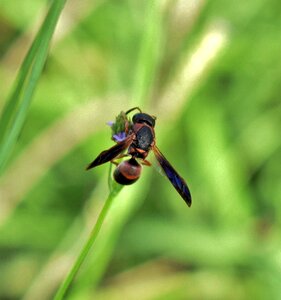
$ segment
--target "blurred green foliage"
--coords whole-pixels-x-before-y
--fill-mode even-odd
[[[281,72],[280,51],[281,5],[279,0],[219,1],[140,1],[136,0],[106,1],[69,0],[62,16],[26,120],[16,146],[0,181],[0,299],[47,299],[51,298],[83,243],[87,231],[94,223],[108,192],[107,179],[108,166],[102,166],[91,172],[84,172],[85,166],[101,151],[111,146],[110,131],[105,124],[122,111],[139,104],[146,112],[157,115],[156,133],[158,146],[189,184],[193,198],[193,206],[189,209],[166,179],[158,174],[157,168],[144,168],[141,179],[131,187],[125,187],[114,203],[111,218],[69,292],[67,299],[281,299],[281,230],[281,173],[280,126],[281,120],[280,91]],[[1,1],[0,8],[0,105],[1,111],[14,83],[17,71],[45,15],[48,1],[15,1]],[[177,113],[162,106],[163,96],[184,65],[186,56],[192,57],[208,28],[219,28],[225,32],[227,42],[185,97],[183,105],[177,104],[179,96],[175,93],[172,105],[179,107]]]

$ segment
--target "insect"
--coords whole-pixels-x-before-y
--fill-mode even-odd
[[[181,196],[188,206],[191,206],[191,195],[188,187],[185,181],[172,166],[157,147],[155,141],[155,134],[154,130],[156,117],[150,115],[142,112],[138,107],[134,107],[125,113],[123,112],[116,118],[116,122],[111,124],[113,131],[113,139],[118,143],[107,150],[101,152],[94,161],[89,164],[86,169],[88,170],[107,162],[112,162],[117,166],[113,174],[114,178],[119,184],[126,185],[132,184],[138,180],[141,174],[142,167],[141,164],[149,166],[152,164],[146,159],[151,149],[167,177],[177,191]],[[140,111],[133,115],[131,122],[126,115],[135,110]],[[120,158],[128,157],[130,158],[119,163],[113,160]],[[124,151],[128,149],[126,154]]]

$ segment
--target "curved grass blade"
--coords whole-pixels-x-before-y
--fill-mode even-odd
[[[1,116],[0,127],[0,173],[1,173],[11,154],[23,125],[26,119],[28,110],[36,87],[43,69],[47,56],[50,43],[52,37],[60,15],[66,1],[67,0],[57,0],[52,3],[44,22],[41,27],[29,51],[28,52],[20,69],[14,89],[9,98]]]

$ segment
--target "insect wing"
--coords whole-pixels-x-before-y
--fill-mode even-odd
[[[176,171],[156,146],[153,146],[153,151],[161,167],[170,181],[181,196],[187,204],[189,206],[191,206],[192,198],[191,200],[191,195],[188,187],[184,180]]]
[[[86,170],[88,170],[95,167],[110,161],[114,159],[115,158],[127,148],[128,148],[131,143],[133,138],[132,136],[128,136],[125,140],[115,145],[109,149],[104,151],[100,153],[96,159],[87,166]]]

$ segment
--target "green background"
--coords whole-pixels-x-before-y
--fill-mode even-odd
[[[10,149],[10,157],[0,179],[0,299],[50,299],[82,246],[108,194],[108,164],[86,173],[85,166],[102,151],[113,145],[106,122],[114,119],[117,114],[139,105],[145,112],[157,116],[156,129],[157,145],[186,181],[191,189],[193,204],[189,209],[165,177],[160,174],[152,153],[149,157],[154,167],[144,167],[140,181],[131,186],[125,187],[116,199],[95,245],[80,271],[66,299],[281,299],[281,161],[280,136],[281,114],[280,98],[281,88],[281,4],[279,0],[215,1],[147,1],[131,0],[109,1],[69,0],[63,12],[26,119],[15,147]],[[22,61],[48,9],[48,1],[31,0],[19,1],[0,1],[0,105],[1,111],[11,91]],[[214,53],[212,44],[201,44],[211,32],[220,36],[222,43]]]

